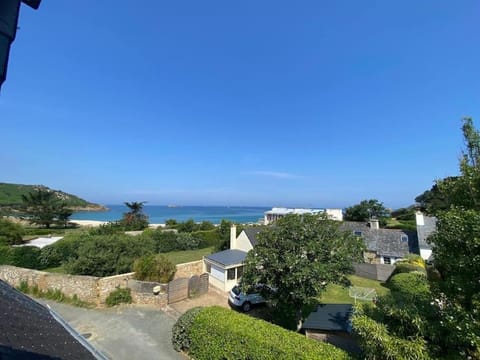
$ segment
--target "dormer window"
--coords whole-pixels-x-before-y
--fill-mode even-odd
[[[354,231],[354,235],[360,237],[362,236],[362,232],[360,231]]]
[[[408,242],[408,236],[406,235],[401,235],[401,242]]]

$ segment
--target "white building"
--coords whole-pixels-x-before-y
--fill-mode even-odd
[[[264,224],[267,225],[277,220],[282,217],[286,216],[288,214],[296,214],[300,215],[305,214],[315,214],[326,213],[330,219],[339,221],[343,221],[343,213],[342,209],[315,209],[293,208],[285,208],[275,207],[271,210],[264,212]]]

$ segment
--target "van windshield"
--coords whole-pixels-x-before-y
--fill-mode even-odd
[[[232,291],[235,295],[239,295],[240,293],[241,292],[239,287],[238,286],[234,286],[232,289]]]

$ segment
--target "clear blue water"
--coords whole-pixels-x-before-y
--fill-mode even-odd
[[[164,223],[168,219],[175,219],[181,222],[192,218],[195,222],[208,221],[218,225],[223,218],[238,223],[244,223],[257,222],[260,218],[263,219],[264,212],[271,209],[262,207],[233,207],[211,206],[185,206],[173,207],[163,206],[145,205],[144,211],[149,217],[149,223]],[[80,212],[74,213],[71,217],[72,220],[87,220],[110,221],[120,220],[123,214],[129,210],[125,205],[107,205],[110,211],[102,212]]]

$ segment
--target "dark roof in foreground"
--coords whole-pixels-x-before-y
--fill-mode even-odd
[[[223,251],[212,254],[205,257],[207,259],[215,262],[224,266],[234,265],[243,263],[247,254],[246,252],[236,249],[229,249]]]
[[[13,288],[0,279],[0,359],[65,359],[72,360],[95,359],[96,357],[88,350],[63,326],[58,322],[47,308]]]
[[[251,245],[253,246],[257,245],[258,241],[257,240],[257,234],[266,228],[264,227],[260,227],[256,226],[258,227],[248,227],[243,230],[250,241]]]
[[[320,304],[315,311],[308,316],[303,325],[303,329],[311,330],[340,331],[351,332],[351,325],[350,321],[353,309],[352,304]]]

